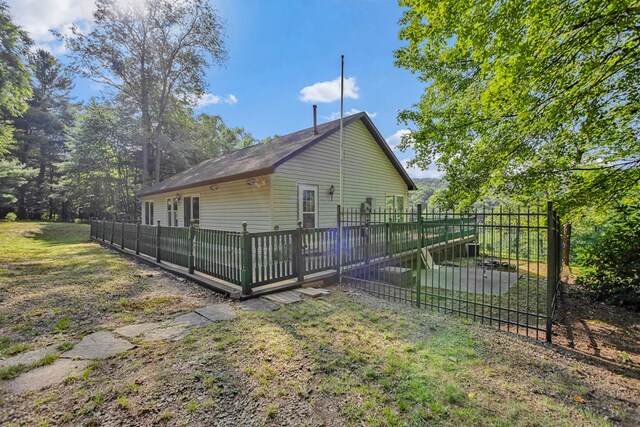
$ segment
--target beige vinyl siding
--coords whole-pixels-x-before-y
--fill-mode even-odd
[[[273,209],[272,213],[273,225],[285,229],[295,228],[298,218],[298,184],[318,185],[319,213],[319,227],[336,227],[336,209],[340,199],[339,176],[339,134],[336,133],[301,153],[278,167],[273,175]],[[358,120],[344,128],[344,140],[345,156],[343,168],[345,192],[344,207],[358,208],[369,197],[373,197],[373,208],[384,208],[386,194],[404,195],[406,204],[408,193],[407,185],[362,122]],[[336,189],[332,201],[328,193],[332,184]]]
[[[247,179],[217,184],[217,190],[212,190],[207,186],[203,186],[144,197],[141,200],[143,207],[145,201],[154,201],[154,217],[155,223],[159,220],[162,226],[167,226],[167,204],[166,199],[180,193],[182,197],[178,207],[178,226],[184,226],[184,196],[200,196],[200,227],[214,229],[237,231],[242,229],[241,225],[243,221],[247,222],[249,231],[271,231],[270,203],[271,197],[271,176],[265,176],[265,186],[259,188],[247,184]]]

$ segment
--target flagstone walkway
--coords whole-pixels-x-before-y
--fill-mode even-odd
[[[62,382],[68,377],[79,374],[94,360],[106,359],[137,347],[127,339],[137,338],[146,341],[177,341],[186,336],[192,328],[208,326],[211,322],[233,320],[237,314],[229,302],[206,306],[163,322],[142,323],[124,326],[111,331],[99,331],[87,335],[70,350],[61,353],[55,345],[23,353],[8,359],[0,361],[0,368],[23,365],[31,365],[50,355],[56,355],[57,359],[51,364],[32,369],[5,383],[2,387],[7,393],[19,393],[37,390]],[[257,298],[237,303],[239,309],[253,311],[271,311],[279,309],[281,304],[289,304],[293,302],[299,302],[302,295],[315,297],[329,292],[325,290],[307,288],[308,290],[289,291],[264,298]]]
[[[118,328],[113,331],[99,331],[87,335],[70,350],[62,353],[52,364],[40,367],[24,373],[4,385],[5,392],[14,393],[19,393],[36,390],[64,381],[67,377],[79,374],[88,366],[91,361],[106,359],[134,348],[136,346],[127,340],[138,337],[144,341],[176,341],[186,336],[191,328],[207,326],[214,321],[232,320],[237,315],[229,303],[223,303],[206,306],[164,322],[133,324]],[[27,352],[0,362],[0,367],[23,365],[29,365],[50,354],[58,355],[59,351],[53,345],[42,349]]]

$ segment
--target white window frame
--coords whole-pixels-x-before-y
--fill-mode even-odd
[[[143,220],[145,225],[154,225],[154,216],[155,210],[154,201],[150,201],[148,200],[143,202]],[[154,207],[153,208],[150,212],[149,207],[150,206]]]
[[[312,213],[310,212],[303,212],[303,195],[305,190],[310,190],[314,191],[315,196],[314,205],[314,209],[313,213],[315,218],[314,225],[312,228],[318,228],[319,224],[319,189],[318,185],[302,184],[298,184],[298,216],[299,220],[303,221],[303,213]]]
[[[175,197],[170,197],[165,200],[169,203],[164,206],[170,206],[172,209],[165,209],[167,216],[167,226],[172,227],[177,227],[178,225],[179,200]],[[173,202],[173,201],[175,201],[175,206]]]
[[[185,205],[184,201],[186,198],[190,198],[190,211],[191,217],[189,221],[184,223],[184,227],[189,227],[191,222],[192,219],[193,221],[193,199],[194,197],[199,199],[199,212],[198,223],[196,226],[198,228],[201,217],[200,212],[201,214],[201,207],[202,207],[201,203],[202,199],[201,198],[200,193],[193,193],[191,194],[186,194],[182,196],[183,204],[183,219],[184,221]]]

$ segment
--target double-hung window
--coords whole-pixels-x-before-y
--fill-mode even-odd
[[[150,201],[146,201],[144,204],[144,224],[147,225],[153,225],[154,223],[154,202]]]
[[[172,226],[178,226],[178,199],[174,197],[175,198],[167,198],[167,225],[171,227]]]
[[[198,227],[200,218],[200,209],[199,196],[185,196],[183,200],[184,216],[184,226],[187,227],[193,224],[193,226]]]

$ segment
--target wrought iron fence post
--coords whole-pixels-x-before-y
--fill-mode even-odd
[[[417,204],[417,237],[416,266],[416,305],[419,309],[421,306],[421,284],[422,262],[421,256],[422,246],[422,230],[423,226],[422,209],[422,204]]]
[[[251,292],[251,276],[252,268],[251,263],[252,259],[251,236],[247,229],[247,223],[243,221],[242,226],[242,243],[241,247],[242,259],[242,275],[241,279],[242,293],[244,295],[249,295]]]
[[[115,220],[112,220],[112,224],[110,238],[110,244],[113,245],[114,238]]]
[[[160,220],[157,221],[156,234],[156,262],[160,263],[161,261],[161,251],[160,247],[161,239],[161,231]]]
[[[294,260],[297,276],[297,281],[303,281],[304,279],[305,269],[303,253],[303,234],[302,221],[298,220],[297,227],[295,237],[296,246],[294,246]]]
[[[341,283],[342,253],[342,226],[341,209],[341,205],[337,205],[337,236],[336,240],[337,244],[336,265],[336,269],[339,278],[339,282]]]
[[[140,222],[138,221],[136,221],[136,237],[135,248],[135,252],[138,256],[139,252],[139,245],[140,227]]]
[[[371,244],[370,233],[370,220],[368,218],[363,226],[363,249],[364,261],[365,265],[369,265],[370,263]]]
[[[546,309],[546,341],[551,343],[552,339],[552,325],[553,303],[554,294],[556,283],[556,252],[557,248],[555,238],[555,221],[552,201],[548,202],[547,209],[547,286]]]
[[[189,229],[189,245],[188,266],[188,270],[190,274],[194,274],[194,260],[195,262],[194,253],[194,244],[195,232],[195,228],[192,220]]]
[[[122,250],[123,249],[125,248],[125,224],[124,220],[122,220],[121,225],[121,246],[120,244]]]
[[[390,256],[391,254],[391,241],[390,224],[389,222],[385,222],[385,248],[386,256]]]

